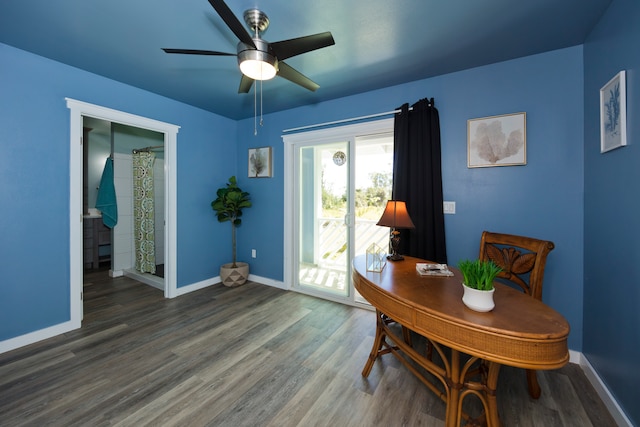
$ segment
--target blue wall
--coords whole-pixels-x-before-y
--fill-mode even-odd
[[[638,137],[640,133],[640,56],[637,49],[640,44],[640,3],[636,0],[615,0],[590,35],[584,46],[585,71],[585,242],[584,353],[618,401],[636,425],[640,425],[640,409],[637,386],[640,382],[640,368],[636,365],[640,359],[640,247],[640,198],[637,193],[640,180],[640,148]],[[600,155],[599,89],[621,70],[627,70],[627,136],[629,145]]]
[[[236,137],[236,122],[132,87],[0,44],[0,188],[0,341],[52,326],[69,320],[69,157],[70,114],[65,101],[67,97],[179,125],[177,153],[178,173],[178,287],[217,276],[219,265],[227,260],[228,244],[226,230],[219,226],[210,208],[220,177],[227,177],[234,173],[237,152],[233,143]]]
[[[481,232],[485,230],[526,235],[554,241],[557,247],[550,255],[546,269],[543,299],[566,317],[571,325],[570,348],[580,351],[582,344],[582,309],[583,179],[583,59],[581,46],[561,50],[397,86],[265,116],[264,127],[258,129],[258,136],[253,135],[253,119],[241,120],[238,126],[239,174],[246,176],[246,154],[248,147],[274,146],[275,173],[273,179],[245,180],[243,185],[254,197],[254,208],[247,211],[239,236],[238,250],[246,259],[252,248],[258,248],[259,258],[252,261],[252,274],[279,280],[283,278],[282,263],[283,153],[282,130],[317,123],[390,111],[406,102],[413,103],[420,98],[434,97],[441,119],[443,183],[445,200],[456,201],[457,214],[446,216],[447,249],[450,264],[455,265],[460,259],[477,257]],[[467,169],[467,119],[515,112],[527,112],[527,166]]]

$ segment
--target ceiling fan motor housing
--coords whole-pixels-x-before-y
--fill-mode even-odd
[[[243,15],[245,22],[252,31],[259,33],[263,33],[268,28],[269,24],[269,19],[265,13],[257,9],[250,9],[245,11]]]

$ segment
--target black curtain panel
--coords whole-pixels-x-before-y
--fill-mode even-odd
[[[447,264],[444,223],[441,163],[441,149],[439,115],[432,98],[420,100],[412,106],[405,104],[400,108],[400,112],[395,114],[394,133],[393,199],[405,201],[409,214],[413,221],[416,229],[402,229],[398,253]]]

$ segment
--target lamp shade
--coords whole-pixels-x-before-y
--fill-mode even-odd
[[[380,219],[376,225],[394,228],[415,228],[415,227],[409,215],[404,201],[389,200]]]

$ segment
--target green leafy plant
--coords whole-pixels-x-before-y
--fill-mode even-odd
[[[236,177],[231,175],[226,186],[217,190],[217,198],[211,204],[212,209],[216,212],[217,218],[220,223],[230,221],[232,228],[232,268],[237,268],[236,261],[236,227],[241,224],[241,217],[244,209],[252,206],[249,193],[244,191],[238,187]]]
[[[464,260],[459,263],[458,267],[463,276],[464,282],[465,285],[471,288],[488,291],[493,289],[493,282],[498,275],[503,270],[491,261],[482,261],[478,259],[476,260]]]

